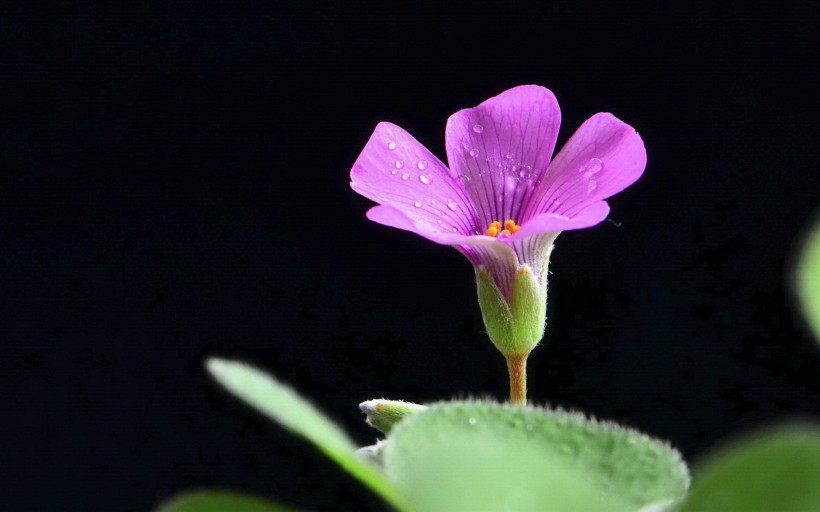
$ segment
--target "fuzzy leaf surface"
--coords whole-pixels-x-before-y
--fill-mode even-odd
[[[499,510],[573,512],[620,512],[665,509],[666,505],[683,497],[688,486],[688,470],[677,452],[664,443],[611,423],[594,421],[578,414],[533,407],[522,407],[486,402],[451,402],[437,404],[402,421],[394,430],[384,450],[384,472],[408,497],[415,510],[430,512],[459,510],[488,511]]]

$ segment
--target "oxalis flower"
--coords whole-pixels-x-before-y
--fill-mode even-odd
[[[489,337],[507,359],[512,379],[522,380],[527,355],[543,336],[546,311],[547,269],[554,240],[561,231],[595,226],[607,217],[610,206],[603,200],[629,186],[642,174],[646,163],[645,146],[635,130],[609,113],[598,113],[586,121],[552,160],[560,123],[560,110],[554,95],[546,88],[528,84],[510,89],[472,108],[459,111],[448,119],[445,132],[448,167],[402,128],[387,122],[380,122],[351,170],[351,188],[379,204],[366,212],[369,219],[382,224],[410,231],[437,243],[452,245],[475,265],[480,306]],[[523,402],[525,389],[513,393],[513,401]]]

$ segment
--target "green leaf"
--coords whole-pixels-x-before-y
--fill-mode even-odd
[[[383,465],[388,478],[404,491],[414,508],[425,512],[462,510],[483,511],[626,512],[644,509],[663,510],[665,505],[682,498],[688,486],[688,472],[678,453],[664,443],[611,423],[593,421],[577,414],[532,407],[521,407],[485,402],[452,402],[438,404],[406,418],[394,428],[384,450]]]
[[[801,304],[804,316],[818,341],[820,341],[820,222],[818,222],[806,236],[796,268],[795,279],[796,292]]]
[[[197,491],[188,491],[180,494],[157,507],[156,512],[298,512],[297,509],[281,505],[253,496],[225,490],[201,490]]]
[[[356,446],[342,430],[309,402],[301,397],[293,390],[266,373],[240,362],[212,358],[207,361],[207,368],[214,378],[231,393],[284,427],[305,438],[316,446],[345,470],[398,509],[405,509],[402,497],[398,492],[371,463],[355,454]]]
[[[792,426],[752,436],[738,442],[710,457],[710,461],[696,471],[691,492],[677,512],[820,512],[820,426]]]

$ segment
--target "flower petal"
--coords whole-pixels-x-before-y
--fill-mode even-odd
[[[598,201],[590,205],[588,205],[571,217],[569,217],[554,213],[544,213],[537,216],[526,221],[519,231],[508,240],[514,241],[545,233],[556,233],[567,230],[579,229],[593,226],[603,221],[607,216],[610,210],[608,204],[604,201]]]
[[[412,232],[440,244],[457,246],[460,250],[464,247],[489,247],[494,248],[498,246],[498,250],[509,249],[508,245],[495,238],[483,235],[462,235],[458,233],[426,229],[425,221],[409,217],[405,212],[389,205],[379,205],[368,210],[367,215],[368,219],[384,225]]]
[[[395,226],[410,230],[432,239],[428,234],[448,234],[473,235],[477,227],[475,209],[461,185],[453,178],[445,165],[409,134],[398,126],[388,123],[380,123],[351,169],[351,187],[357,192],[383,205],[388,205],[401,212],[409,220],[403,221],[407,227]],[[386,212],[376,214],[389,217]],[[373,219],[389,225],[395,224]]]
[[[446,130],[446,149],[451,170],[458,176],[476,206],[480,229],[485,229],[492,221],[519,220],[522,206],[526,205],[533,190],[533,182],[546,171],[555,145],[560,123],[560,109],[552,92],[540,86],[526,85],[513,88],[485,101],[475,108],[461,110],[448,119]]]
[[[473,263],[477,271],[481,266],[488,271],[502,294],[509,301],[512,297],[512,288],[515,272],[519,264],[518,258],[513,248],[509,245],[490,237],[474,237],[466,244],[458,245],[459,250]],[[486,242],[480,238],[489,238],[490,244]]]
[[[381,205],[371,208],[367,213],[367,217],[371,220],[387,226],[405,230],[418,234],[436,243],[454,246],[471,261],[475,267],[484,267],[489,271],[504,296],[510,299],[512,291],[512,282],[518,263],[518,259],[512,246],[496,238],[482,235],[467,236],[454,233],[438,232],[421,228],[403,212],[392,206]]]
[[[533,195],[522,216],[523,221],[547,212],[573,217],[589,205],[611,196],[627,187],[638,179],[644,170],[646,163],[646,151],[642,140],[635,130],[609,113],[598,113],[585,122],[558,153],[550,165],[546,175],[542,176]]]
[[[530,265],[534,274],[542,286],[546,286],[547,280],[546,271],[548,267],[554,240],[561,233],[557,232],[546,232],[523,238],[518,238],[512,241],[513,248],[519,260],[523,263]]]

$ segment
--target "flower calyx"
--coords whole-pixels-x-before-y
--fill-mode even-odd
[[[512,284],[511,295],[509,299],[504,296],[488,271],[484,268],[477,268],[477,284],[479,303],[487,333],[493,343],[505,357],[526,355],[536,346],[543,336],[546,317],[546,281],[542,284],[529,265],[517,266]]]

